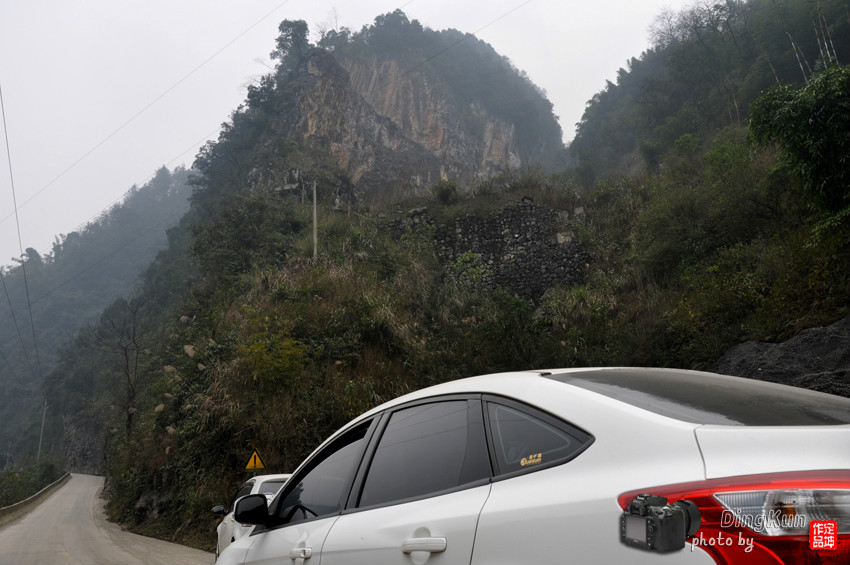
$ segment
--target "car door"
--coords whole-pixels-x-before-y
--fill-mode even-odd
[[[325,537],[339,515],[350,493],[351,485],[367,443],[366,437],[372,422],[366,421],[345,432],[312,457],[285,486],[275,499],[269,510],[269,519],[265,525],[257,526],[250,537],[249,545],[243,556],[227,556],[234,562],[256,564],[292,564],[317,563]],[[240,545],[244,538],[232,545]]]
[[[551,415],[522,404],[501,398],[484,396],[495,476],[490,496],[480,516],[475,542],[474,565],[514,565],[518,563],[556,563],[580,565],[595,563],[643,563],[642,558],[655,559],[659,554],[647,552],[631,552],[645,555],[616,554],[618,559],[611,559],[610,548],[617,552],[622,545],[617,537],[618,515],[610,512],[614,501],[603,501],[593,497],[593,490],[606,470],[584,467],[580,473],[571,474],[571,463],[589,448],[595,440],[591,435]],[[683,562],[680,555],[666,562]],[[623,468],[629,470],[627,461]]]
[[[221,523],[217,528],[218,541],[217,552],[219,553],[243,534],[242,530],[243,526],[235,521],[233,513],[236,501],[242,497],[251,494],[255,481],[253,477],[247,481],[240,487],[232,498],[228,513],[224,517]],[[243,528],[248,531],[251,528]]]
[[[469,563],[479,514],[489,494],[491,469],[484,431],[481,402],[474,398],[452,398],[404,406],[385,415],[379,439],[367,455],[368,464],[358,476],[359,489],[352,493],[348,509],[333,525],[322,549],[322,565],[363,565],[445,563]]]

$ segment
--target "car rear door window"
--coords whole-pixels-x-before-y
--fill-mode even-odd
[[[463,399],[420,404],[398,410],[392,413],[377,446],[365,479],[359,503],[360,508],[426,496],[490,478],[491,471],[487,449],[480,401]]]
[[[569,460],[585,449],[592,440],[591,436],[553,417],[530,408],[496,402],[487,402],[487,408],[494,461],[500,475],[526,470],[531,470],[554,463],[559,463]]]

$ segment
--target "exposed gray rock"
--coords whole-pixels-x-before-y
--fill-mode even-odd
[[[104,456],[104,444],[103,431],[92,426],[76,422],[67,417],[63,417],[63,427],[64,431],[63,444],[66,461],[66,468],[72,472],[98,475],[103,474],[105,465]]]
[[[850,397],[850,315],[830,326],[804,330],[793,338],[783,343],[745,342],[727,351],[709,370],[714,372],[792,385],[843,396]]]
[[[164,514],[171,502],[170,496],[166,494],[162,495],[156,492],[151,491],[147,491],[138,499],[134,507],[134,520],[136,525],[140,524],[145,521],[152,518],[157,518]]]

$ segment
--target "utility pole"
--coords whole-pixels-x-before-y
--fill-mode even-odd
[[[45,422],[46,413],[47,407],[47,402],[46,397],[44,400],[41,427],[37,453],[37,461],[41,461],[40,460]]]
[[[314,178],[313,185],[313,259],[316,260],[318,255],[317,250],[317,204],[316,185],[316,181]]]

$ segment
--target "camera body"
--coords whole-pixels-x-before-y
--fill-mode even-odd
[[[632,547],[661,552],[667,552],[684,549],[686,538],[695,534],[700,526],[700,516],[698,507],[691,501],[683,500],[670,504],[665,497],[642,493],[629,503],[620,519],[621,542]]]

